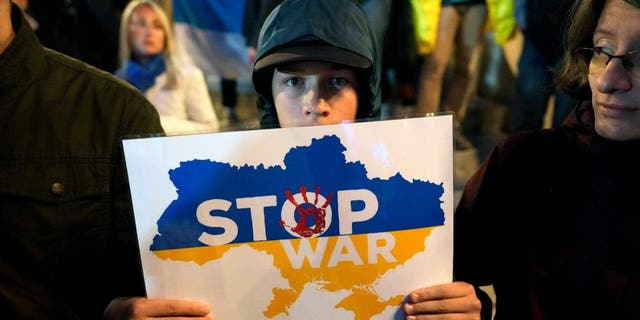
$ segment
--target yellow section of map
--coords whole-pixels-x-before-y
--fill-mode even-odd
[[[404,296],[397,296],[382,302],[372,287],[385,272],[403,264],[416,254],[425,251],[425,241],[434,227],[424,228],[384,233],[386,237],[376,237],[376,234],[368,234],[275,241],[267,241],[247,243],[256,250],[266,252],[274,257],[274,266],[279,269],[283,277],[289,281],[291,287],[287,289],[274,289],[274,299],[264,312],[265,317],[271,318],[283,313],[288,315],[288,309],[296,300],[307,283],[314,282],[323,284],[323,289],[329,291],[349,290],[351,294],[337,304],[335,308],[343,308],[353,312],[356,320],[367,319],[382,312],[387,306],[399,306]],[[201,265],[209,261],[222,258],[225,253],[235,247],[248,244],[241,243],[220,246],[202,247],[184,249],[153,251],[159,258],[181,261],[192,261]],[[317,254],[318,259],[314,261],[300,252],[311,252]],[[297,263],[292,261],[292,253],[300,255]],[[386,246],[390,250],[377,254],[377,250]]]

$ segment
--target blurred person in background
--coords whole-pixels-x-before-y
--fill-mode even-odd
[[[219,127],[218,120],[213,108],[203,73],[185,57],[184,53],[177,52],[169,20],[161,7],[151,0],[134,0],[129,3],[125,9],[121,22],[120,45],[120,67],[115,74],[133,85],[141,91],[157,109],[163,126],[167,134],[185,133],[199,131],[217,131]]]
[[[512,129],[517,131],[543,128],[543,118],[549,102],[549,97],[554,96],[552,127],[560,125],[578,101],[563,93],[554,87],[552,69],[562,64],[567,17],[570,9],[575,0],[517,0],[516,13],[517,22],[524,35],[524,40],[522,50],[518,64],[518,74],[516,80],[516,95],[515,104],[512,111],[513,117]]]
[[[427,14],[423,18],[426,29],[435,31],[427,31],[427,45],[419,48],[419,54],[425,56],[418,85],[417,113],[430,113],[439,112],[442,103],[444,110],[454,112],[456,116],[454,120],[455,144],[457,150],[465,150],[473,148],[473,144],[462,134],[461,123],[464,119],[469,100],[473,93],[478,67],[479,54],[481,47],[482,37],[488,17],[496,35],[496,42],[501,43],[511,36],[515,26],[515,20],[512,15],[513,4],[512,0],[433,0],[426,2],[422,0],[412,1],[415,7],[421,8]],[[443,85],[446,69],[453,55],[453,62],[451,80],[443,92]]]

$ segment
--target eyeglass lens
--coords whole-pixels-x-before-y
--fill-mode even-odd
[[[640,52],[635,52],[619,57],[611,56],[596,48],[591,51],[591,58],[589,66],[589,72],[592,74],[600,74],[604,71],[608,64],[612,62],[615,59],[622,59],[623,66],[627,71],[635,76],[640,77]]]

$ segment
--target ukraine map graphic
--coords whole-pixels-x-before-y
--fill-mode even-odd
[[[327,291],[347,290],[349,294],[336,304],[336,308],[352,311],[355,319],[369,319],[389,306],[399,306],[404,295],[381,299],[372,285],[382,274],[403,264],[417,254],[426,250],[425,240],[435,227],[443,225],[445,215],[442,208],[443,182],[407,180],[398,173],[388,179],[368,178],[366,167],[360,162],[347,162],[344,153],[346,149],[337,136],[329,135],[311,141],[310,145],[291,148],[284,158],[284,166],[235,166],[221,162],[197,159],[181,162],[180,166],[169,171],[169,178],[175,187],[178,197],[165,209],[157,223],[158,230],[149,249],[159,258],[201,264],[224,258],[226,253],[235,248],[246,246],[273,256],[273,263],[291,287],[273,289],[273,299],[263,312],[265,319],[285,315],[306,286],[314,284]]]

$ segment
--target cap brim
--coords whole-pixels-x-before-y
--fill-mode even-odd
[[[303,45],[291,46],[276,49],[274,53],[268,54],[256,62],[253,70],[258,71],[270,67],[297,62],[308,61],[318,61],[339,64],[364,69],[368,68],[372,65],[370,60],[360,55],[350,51],[336,47],[324,44],[305,44]]]

